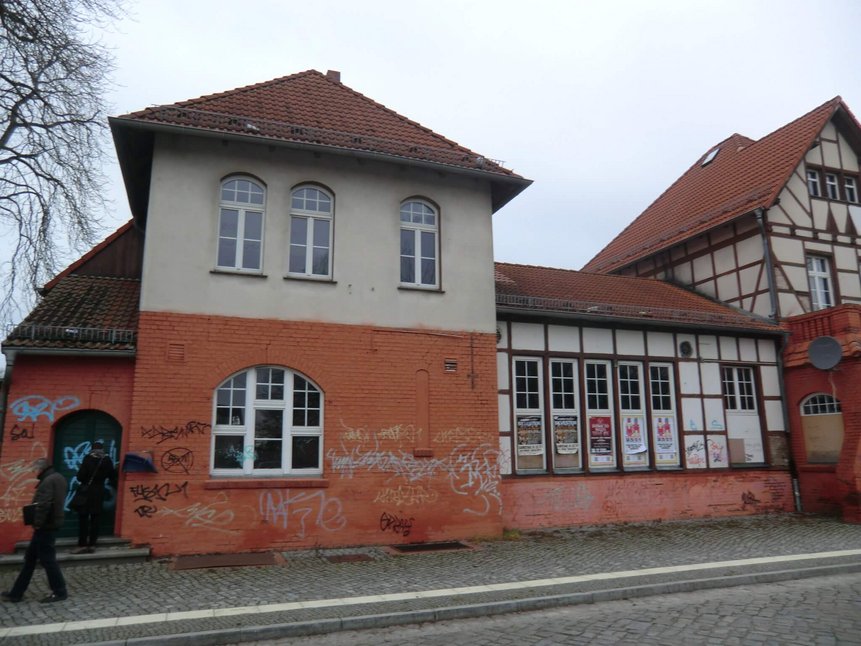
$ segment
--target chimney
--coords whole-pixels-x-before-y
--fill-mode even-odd
[[[341,83],[341,75],[339,71],[331,70],[327,70],[326,77],[330,80],[337,83]]]

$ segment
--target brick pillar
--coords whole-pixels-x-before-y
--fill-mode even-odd
[[[850,403],[855,405],[852,410],[844,410],[844,440],[836,475],[839,481],[847,485],[848,491],[842,502],[842,514],[844,522],[855,523],[861,523],[861,410],[858,410],[857,402],[853,401]]]

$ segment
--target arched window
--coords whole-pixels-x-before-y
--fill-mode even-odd
[[[412,200],[402,204],[400,210],[400,284],[427,287],[437,287],[439,283],[438,244],[438,212],[428,202]]]
[[[258,366],[234,375],[222,383],[215,391],[212,451],[212,472],[217,475],[252,474],[320,474],[322,470],[323,399],[322,391],[308,379],[289,369],[276,366]]]
[[[243,178],[231,178],[222,182],[220,196],[219,225],[217,264],[218,268],[252,272],[260,272],[262,268],[262,252],[265,203],[265,189],[254,180]]]
[[[332,265],[333,199],[330,194],[316,187],[310,186],[295,188],[291,196],[289,265],[288,272],[292,274],[313,277],[332,277]]]
[[[828,394],[818,393],[809,396],[803,400],[801,407],[802,415],[808,416],[811,415],[825,415],[839,413],[841,412],[840,401]]]

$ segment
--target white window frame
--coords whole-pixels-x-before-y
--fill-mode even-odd
[[[811,197],[821,197],[820,178],[819,170],[809,169],[806,172],[808,190]]]
[[[291,190],[291,200],[288,250],[288,275],[319,279],[331,279],[333,263],[334,195],[317,185],[300,185]],[[325,271],[315,271],[314,262],[314,253],[324,248],[327,256]],[[315,244],[315,233],[324,225],[328,229],[325,245]],[[305,239],[294,238],[294,229],[300,221],[305,223]],[[294,254],[298,253],[300,248],[304,254],[304,262],[301,270],[294,267]],[[317,199],[312,201],[319,206],[309,208],[309,200],[307,196],[308,192],[315,192]]]
[[[546,470],[546,447],[544,423],[544,405],[543,362],[540,358],[530,357],[512,357],[512,375],[513,379],[512,398],[514,409],[514,444],[515,466],[517,471],[533,472]],[[520,467],[520,461],[521,456],[519,446],[519,422],[520,418],[527,418],[532,423],[537,416],[540,425],[541,451],[542,462],[540,467]],[[518,365],[530,366],[534,368],[523,375],[518,375]],[[529,453],[527,457],[531,457],[539,453]],[[526,397],[522,402],[521,396]]]
[[[615,368],[617,395],[620,414],[619,441],[622,448],[622,458],[624,468],[649,468],[649,437],[646,410],[646,393],[644,387],[644,366],[642,362],[626,361],[618,361]],[[628,454],[627,421],[633,418],[639,420],[639,436],[642,444],[646,449],[645,453]],[[623,379],[623,372],[627,373]]]
[[[806,255],[806,263],[810,295],[811,309],[814,311],[832,307],[835,303],[834,286],[831,274],[830,261],[828,257],[819,255],[810,254]]]
[[[801,403],[800,408],[801,416],[831,415],[841,413],[841,402],[828,393],[814,393],[805,398]]]
[[[216,265],[217,269],[246,273],[262,274],[263,262],[266,200],[266,188],[258,181],[252,178],[243,176],[231,176],[222,181],[219,188],[219,211],[216,256]],[[242,266],[246,263],[246,246],[250,243],[255,243],[259,246],[257,266],[251,267]],[[227,212],[237,212],[236,236],[226,235],[224,222]],[[251,238],[248,233],[248,221],[254,216],[259,216],[260,224],[260,232],[259,239]],[[235,240],[232,262],[227,262],[227,258],[222,258],[222,243],[229,240]],[[225,191],[239,192],[240,186],[244,188],[247,182],[249,189],[240,192],[250,195],[248,200],[225,198]],[[259,201],[253,200],[259,196]]]
[[[825,173],[825,185],[827,198],[833,200],[840,200],[839,182],[837,174],[833,173]]]
[[[550,363],[550,419],[553,450],[554,469],[559,470],[582,469],[582,425],[583,421],[579,411],[579,365],[577,359],[551,359]],[[557,466],[558,459],[556,430],[557,426],[557,416],[565,418],[575,417],[577,426],[577,442],[576,465]],[[570,376],[563,374],[555,375],[555,366],[566,366],[570,371]],[[557,405],[559,396],[562,398],[561,405]]]
[[[649,378],[649,393],[650,419],[655,457],[655,464],[657,468],[675,468],[681,465],[676,408],[674,366],[668,363],[650,363],[647,367]],[[664,448],[669,442],[667,438],[659,437],[659,418],[664,419],[663,423],[668,425],[675,450],[668,450]],[[653,370],[659,372],[657,377],[653,375]],[[665,400],[669,406],[664,406]]]
[[[584,360],[584,380],[586,400],[585,405],[586,415],[586,425],[584,430],[586,434],[590,468],[594,470],[607,469],[615,469],[617,465],[616,454],[615,419],[613,408],[614,397],[613,390],[613,367],[610,361],[603,360]],[[595,460],[592,451],[592,419],[597,417],[608,418],[610,426],[609,432],[610,442],[610,459],[605,461],[602,453],[601,460]],[[604,366],[604,377],[590,376],[590,369],[594,366]],[[603,381],[606,393],[602,393],[593,387],[599,385],[599,381]]]
[[[855,177],[844,176],[843,178],[844,192],[846,201],[852,203],[858,203],[858,196],[857,183]]]
[[[323,458],[324,393],[315,383],[302,374],[281,366],[264,365],[251,368],[232,375],[216,388],[213,397],[213,417],[210,462],[212,476],[322,475]],[[265,442],[267,438],[255,438],[257,411],[280,411],[282,415],[282,425],[280,438],[268,438],[273,441],[281,440],[280,468],[255,468],[256,452],[255,439]],[[300,438],[317,438],[317,466],[309,468],[293,468],[293,441]],[[232,456],[237,462],[236,468],[216,467],[216,453],[220,438],[242,438],[242,454],[231,448]],[[282,397],[258,397],[258,378],[272,370],[283,371]],[[313,393],[306,398],[306,403],[315,404],[294,408],[294,394]],[[245,374],[245,389],[232,388],[234,379]],[[294,417],[298,414],[305,417],[307,421],[316,419],[317,424],[295,423]],[[229,393],[231,402],[225,407],[225,393]],[[224,420],[224,409],[228,409],[228,421]],[[245,390],[243,395],[236,394],[241,390]]]
[[[439,227],[440,215],[438,209],[428,201],[420,199],[411,199],[402,203],[400,207],[400,253],[399,276],[400,284],[406,286],[433,289],[438,288],[440,284],[440,260]],[[422,270],[425,261],[432,261],[434,275],[432,283],[424,281]],[[429,235],[433,236],[433,258],[423,255],[425,248],[422,241]],[[412,238],[413,254],[405,254],[405,239]],[[404,279],[404,270],[411,266],[413,281]],[[417,214],[415,206],[422,207]]]
[[[724,403],[725,410],[737,414],[758,414],[757,399],[753,368],[749,366],[722,366],[722,380]]]

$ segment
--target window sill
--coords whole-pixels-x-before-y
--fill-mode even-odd
[[[407,291],[430,293],[437,294],[443,294],[446,292],[438,287],[425,287],[417,285],[402,285],[404,284],[398,286],[398,290]]]
[[[262,273],[249,272],[236,270],[222,269],[217,268],[210,270],[210,274],[216,274],[248,277],[255,278],[267,278],[268,276]]]
[[[300,281],[305,282],[323,284],[332,285],[336,285],[338,282],[328,277],[318,277],[302,275],[287,274],[283,276],[284,280]]]
[[[226,476],[222,478],[208,480],[203,483],[203,489],[208,490],[237,489],[262,489],[275,488],[286,489],[309,488],[329,488],[329,480],[322,478],[290,478],[282,477],[267,479],[248,479],[244,476]]]

